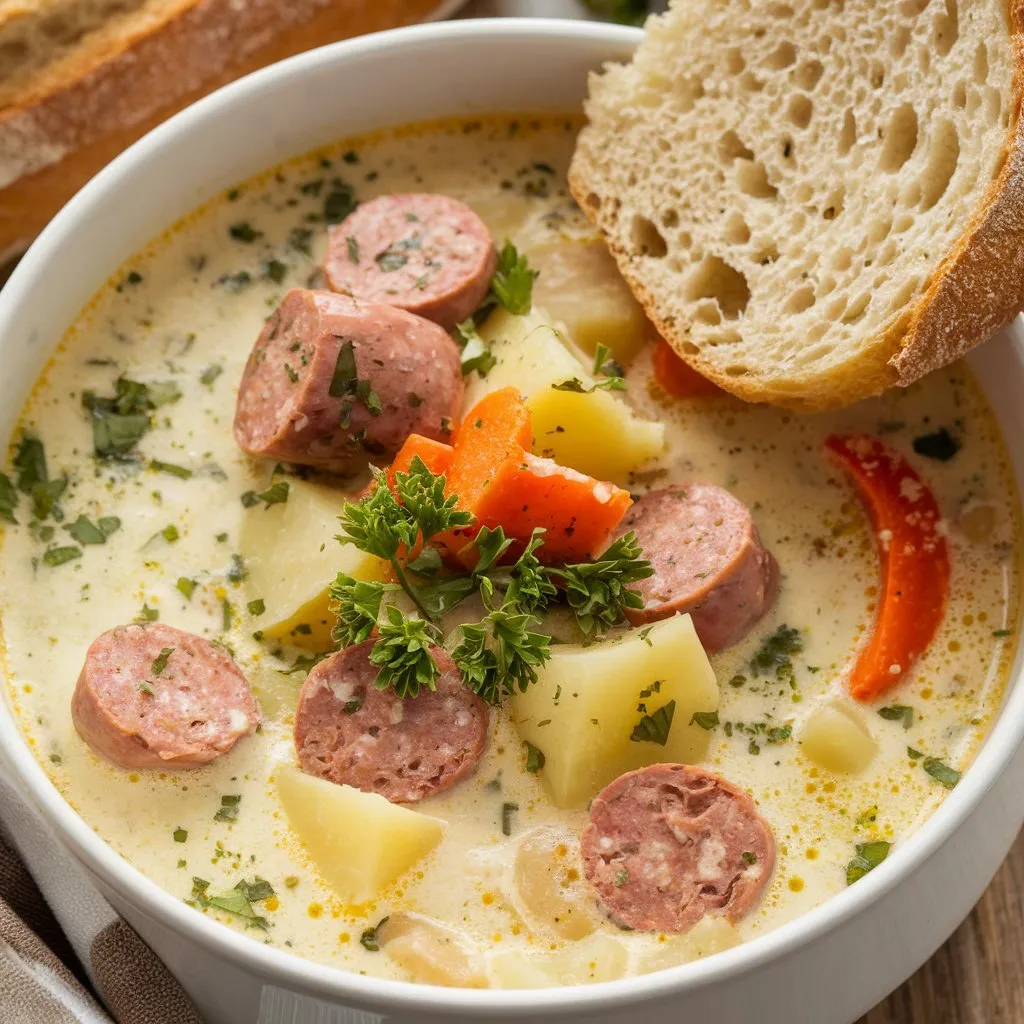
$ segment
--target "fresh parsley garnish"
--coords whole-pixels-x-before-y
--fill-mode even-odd
[[[953,789],[959,782],[961,778],[961,772],[952,768],[939,759],[932,757],[925,757],[922,762],[922,766],[925,772],[942,785],[948,789]]]
[[[268,489],[262,492],[257,492],[252,490],[244,492],[240,499],[244,507],[249,508],[255,507],[262,501],[266,508],[287,502],[290,491],[290,486],[288,482],[283,480],[277,480]]]
[[[262,237],[264,232],[254,229],[248,221],[234,224],[229,227],[229,233],[232,239],[246,244],[250,244]]]
[[[88,391],[83,394],[82,405],[90,415],[92,423],[94,451],[101,458],[120,457],[132,450],[151,426],[151,413],[161,406],[178,400],[182,393],[174,382],[157,382],[143,383],[121,376],[116,379],[113,396],[100,396]]]
[[[112,516],[101,517],[95,524],[84,515],[80,515],[74,522],[63,527],[71,536],[75,540],[82,545],[93,545],[104,544],[109,536],[120,528],[122,522],[118,517]]]
[[[652,714],[643,714],[631,733],[630,740],[636,742],[651,742],[664,746],[667,742],[675,712],[676,704],[675,700],[671,700]]]
[[[13,459],[13,466],[16,471],[16,488],[30,497],[34,517],[41,521],[51,516],[59,522],[63,517],[57,502],[65,491],[68,483],[67,477],[51,479],[49,475],[45,450],[42,440],[33,434],[25,432],[19,442]]]
[[[379,397],[372,388],[369,381],[358,377],[354,345],[351,339],[345,339],[340,345],[329,389],[329,396],[344,399],[342,409],[342,425],[346,427],[351,407],[355,400],[359,399],[372,416],[379,416],[383,410]]]
[[[719,725],[719,715],[718,711],[711,711],[709,712],[697,712],[693,713],[690,720],[690,725],[694,724],[707,731],[711,731]]]
[[[339,178],[334,178],[331,183],[331,189],[324,200],[323,209],[324,221],[330,225],[339,223],[349,216],[358,206],[353,187]]]
[[[484,304],[484,309],[498,304],[514,315],[523,316],[529,313],[532,307],[533,284],[540,272],[530,268],[526,257],[520,253],[511,241],[506,240],[505,244],[499,253],[497,268],[492,280],[490,294]]]
[[[379,934],[380,930],[390,917],[384,917],[374,927],[365,929],[360,936],[360,942],[363,947],[369,951],[374,952],[380,951],[380,943]]]
[[[221,797],[220,806],[213,817],[215,821],[233,822],[237,820],[240,806],[241,795],[225,795]]]
[[[169,660],[175,649],[166,647],[161,649],[159,654],[152,664],[151,671],[154,676],[161,676],[166,668]]]
[[[878,709],[879,716],[886,720],[901,722],[904,730],[910,729],[913,724],[915,715],[913,707],[902,705],[892,705]]]
[[[475,370],[480,378],[486,377],[497,361],[490,349],[478,332],[474,320],[470,318],[457,325],[454,331],[454,336],[461,349],[461,368],[463,376],[467,376]]]
[[[440,673],[430,649],[438,643],[437,629],[422,619],[404,616],[396,606],[388,605],[384,619],[378,624],[379,636],[370,653],[370,662],[378,668],[376,686],[380,689],[392,688],[400,698],[415,698],[423,688],[434,690]]]
[[[936,432],[914,438],[913,447],[915,453],[924,457],[944,462],[953,458],[958,452],[962,446],[961,442],[951,434],[947,428],[943,427]]]
[[[546,759],[544,753],[534,745],[524,740],[527,754],[526,765],[526,771],[530,773],[535,774],[543,769]]]
[[[856,855],[848,864],[846,870],[846,879],[847,885],[851,885],[882,863],[887,857],[891,848],[891,842],[878,840],[856,845]]]

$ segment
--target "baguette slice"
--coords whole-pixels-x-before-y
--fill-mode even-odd
[[[1012,319],[1024,305],[1024,156],[1020,122],[1023,0],[674,0],[669,12],[651,20],[632,64],[611,66],[591,78],[587,117],[569,174],[572,193],[603,233],[621,271],[661,332],[693,368],[743,399],[809,410],[840,406],[918,378],[958,358]]]
[[[422,20],[439,7],[439,0],[6,0],[0,0],[0,261],[22,249],[66,200],[105,163],[150,128],[207,92],[268,63],[338,39]]]

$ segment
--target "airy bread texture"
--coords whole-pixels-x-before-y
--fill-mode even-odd
[[[258,67],[334,40],[422,20],[438,7],[438,0],[0,0],[0,261],[20,251],[73,193],[110,159],[146,131],[203,94]]]
[[[837,406],[913,381],[960,356],[1011,320],[1024,305],[1024,166],[1020,120],[1024,0],[723,0],[674,0],[669,13],[651,19],[633,62],[591,77],[587,116],[570,172],[571,191],[603,233],[621,271],[659,329],[688,364],[743,399],[811,410]]]

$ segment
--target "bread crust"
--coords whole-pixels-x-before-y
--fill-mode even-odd
[[[723,389],[748,402],[772,404],[808,413],[841,407],[878,394],[894,386],[908,386],[933,371],[954,362],[1009,323],[1024,309],[1024,120],[1020,117],[1024,93],[1024,0],[1007,0],[1007,17],[1014,64],[1011,105],[1001,172],[986,190],[964,232],[934,270],[917,299],[896,314],[836,371],[811,383],[798,378],[730,377],[696,351],[683,328],[661,312],[657,299],[632,270],[632,254],[615,240],[605,202],[596,201],[590,184],[596,179],[585,148],[578,146],[568,175],[571,194],[599,229],[630,288],[659,332],[685,362]]]
[[[422,20],[439,5],[436,0],[193,0],[170,21],[143,20],[91,65],[61,82],[45,94],[0,111],[0,261],[22,250],[61,206],[105,163],[152,127],[211,90],[274,61],[335,40]]]

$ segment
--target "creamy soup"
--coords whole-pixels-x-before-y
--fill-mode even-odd
[[[20,493],[0,549],[4,654],[12,699],[27,740],[64,798],[122,856],[169,892],[252,938],[349,971],[411,980],[476,985],[573,983],[646,972],[701,956],[772,930],[852,884],[931,815],[970,764],[1000,704],[1017,635],[1019,522],[1013,484],[995,420],[967,367],[958,363],[903,391],[827,415],[802,416],[714,395],[673,399],[652,372],[653,343],[563,182],[578,121],[521,119],[433,125],[345,141],[249,180],[195,212],[119,270],[71,328],[32,394],[11,444],[10,480],[37,494]],[[500,245],[510,237],[539,273],[532,298],[561,324],[551,336],[580,346],[586,375],[606,316],[627,389],[597,391],[624,411],[621,428],[651,440],[650,422],[664,426],[665,451],[646,461],[604,440],[598,463],[634,496],[696,481],[727,490],[749,509],[763,546],[781,567],[778,598],[740,640],[711,655],[715,699],[689,708],[681,695],[669,725],[695,762],[750,794],[778,845],[774,869],[759,902],[734,922],[712,912],[685,934],[628,928],[602,912],[578,861],[577,842],[595,792],[565,793],[586,773],[563,766],[530,707],[507,700],[493,711],[485,752],[471,775],[410,807],[446,824],[441,840],[370,897],[354,903],[326,876],[300,815],[282,805],[280,774],[295,770],[295,703],[324,631],[307,603],[355,554],[333,541],[340,501],[365,487],[366,472],[343,478],[283,467],[241,453],[231,431],[237,390],[254,340],[288,288],[321,287],[327,225],[374,196],[412,192],[443,193],[476,209]],[[76,735],[69,704],[90,643],[113,626],[154,620],[215,641],[232,653],[262,708],[259,729],[213,763],[196,768],[124,769],[97,755]],[[891,690],[859,702],[847,694],[851,668],[873,631],[881,595],[880,544],[854,487],[823,444],[833,434],[871,435],[903,455],[936,497],[951,568],[948,603],[933,639]],[[118,457],[98,457],[84,395],[113,397],[118,376],[152,386],[135,442]],[[655,733],[628,745],[629,768],[665,760],[656,683],[638,654],[627,700],[633,727]],[[499,362],[486,377],[469,370],[466,409],[497,382],[515,379],[516,334],[497,338],[485,319],[480,330]],[[592,655],[644,632],[621,624],[585,651]],[[360,810],[354,842],[375,851],[374,820]],[[564,612],[547,623],[560,639],[580,643]],[[583,687],[603,671],[594,660],[577,677]],[[688,633],[689,655],[699,675],[703,654]],[[49,483],[40,487],[39,445],[41,441]]]

